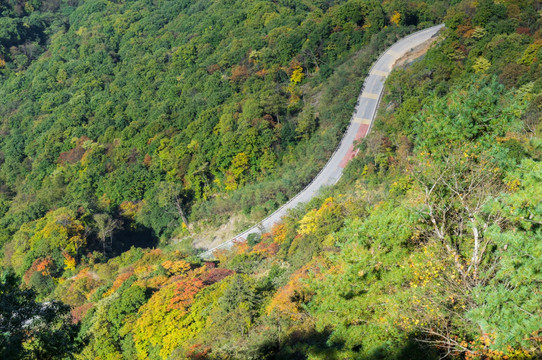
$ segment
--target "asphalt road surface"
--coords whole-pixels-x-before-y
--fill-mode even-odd
[[[215,247],[208,250],[199,256],[205,259],[212,258],[214,250],[231,248],[235,241],[246,240],[247,236],[254,233],[261,233],[270,230],[275,223],[280,222],[282,217],[291,209],[302,203],[306,202],[313,198],[323,186],[334,185],[339,180],[346,165],[357,153],[354,148],[354,143],[368,134],[375,117],[384,86],[384,82],[391,71],[396,61],[414,48],[432,38],[445,25],[441,24],[427,29],[416,32],[400,40],[385,51],[373,65],[365,81],[349,126],[342,139],[340,144],[325,166],[308,186],[269,216],[256,225],[233,238]]]

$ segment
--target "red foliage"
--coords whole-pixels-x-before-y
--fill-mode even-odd
[[[201,277],[202,280],[204,285],[210,285],[214,283],[218,282],[227,277],[235,273],[235,272],[229,269],[221,268],[212,268],[205,274]]]
[[[87,136],[82,136],[77,142],[76,147],[68,151],[60,153],[58,160],[60,164],[70,163],[71,164],[76,163],[81,160],[83,156],[86,151],[82,146],[84,142],[90,140]]]
[[[211,350],[211,347],[202,345],[203,344],[195,344],[189,348],[187,353],[186,355],[188,359],[196,360],[200,360],[207,359],[209,354]]]
[[[531,32],[529,28],[527,27],[518,27],[516,31],[518,34],[523,35],[530,35]]]
[[[149,167],[151,165],[152,161],[152,157],[148,154],[146,154],[144,158],[143,163],[146,167]]]
[[[216,267],[216,264],[215,263],[210,261],[206,261],[205,263],[204,261],[204,265],[205,265],[207,269],[212,269]]]
[[[174,308],[179,309],[185,311],[190,307],[196,294],[204,287],[203,281],[197,278],[191,278],[187,279],[183,279],[176,284],[175,295],[171,300],[169,306],[170,309]]]
[[[71,312],[72,318],[72,323],[79,323],[86,315],[89,310],[93,307],[93,303],[87,303],[80,306],[73,308]]]

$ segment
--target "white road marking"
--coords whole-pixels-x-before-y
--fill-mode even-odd
[[[370,74],[370,75],[374,75],[378,76],[387,77],[389,74],[389,72],[387,72],[379,70],[372,70]]]
[[[403,54],[400,53],[390,49],[390,50],[387,51],[387,55],[388,54],[394,57],[398,57],[397,58],[402,56]]]
[[[371,119],[364,118],[354,117],[352,121],[352,123],[364,124],[368,125],[371,124]]]
[[[377,100],[379,98],[379,94],[370,93],[366,92],[363,92],[361,96],[362,97],[366,98],[373,99]]]

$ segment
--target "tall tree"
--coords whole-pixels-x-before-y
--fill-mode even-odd
[[[95,222],[96,230],[98,237],[103,248],[103,254],[106,255],[106,249],[107,245],[106,241],[108,237],[110,240],[110,246],[112,246],[112,239],[114,231],[122,228],[122,225],[120,221],[112,218],[109,214],[101,213],[93,216]]]

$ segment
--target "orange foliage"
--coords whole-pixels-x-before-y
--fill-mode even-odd
[[[275,224],[273,227],[271,232],[275,242],[279,244],[283,243],[286,239],[287,232],[286,225],[282,223],[278,224]]]
[[[50,275],[50,271],[53,264],[52,260],[49,257],[38,262],[37,267],[36,265],[36,270],[42,273],[42,275],[46,276]]]
[[[53,272],[55,268],[55,264],[53,262],[51,258],[37,258],[33,263],[31,267],[25,273],[23,277],[23,281],[28,284],[32,275],[36,272],[40,272],[44,276],[50,276],[52,272]]]
[[[250,249],[249,245],[248,244],[246,241],[235,240],[232,248],[232,252],[236,254],[243,254],[247,253]]]
[[[134,325],[133,336],[138,357],[142,359],[149,357],[149,350],[154,347],[159,347],[159,353],[162,358],[169,358],[173,351],[181,346],[185,340],[193,336],[192,329],[186,328],[183,324],[183,320],[187,315],[196,295],[204,286],[203,281],[196,277],[191,277],[199,275],[198,270],[190,272],[190,277],[182,277],[178,276],[170,279],[171,283],[164,286],[154,293],[147,303],[142,306],[139,310],[139,316]]]
[[[188,350],[188,351],[186,355],[188,359],[195,360],[199,360],[208,359],[208,356],[211,350],[211,347],[202,345],[203,344],[193,344]]]
[[[229,253],[230,255],[230,251],[226,249],[218,249],[213,252],[214,257],[215,255],[216,259],[218,259],[220,263],[222,263],[227,260]]]
[[[232,69],[231,81],[236,82],[241,82],[247,79],[249,75],[247,66],[241,65],[239,66],[234,66]]]
[[[254,246],[252,252],[257,253],[259,253],[267,257],[271,257],[275,256],[278,252],[280,248],[279,244],[275,242],[271,243],[261,242]]]
[[[531,359],[538,358],[539,352],[536,348],[540,349],[540,345],[542,345],[542,339],[538,335],[542,330],[533,333],[533,337],[529,339],[535,343],[537,343],[533,350],[521,349],[515,349],[510,346],[504,351],[500,350],[494,350],[489,348],[495,343],[496,334],[484,333],[480,335],[474,340],[469,342],[465,341],[462,341],[458,344],[464,349],[469,349],[465,353],[465,359],[469,360],[482,359],[492,360],[503,359]]]
[[[244,254],[250,252],[250,247],[246,241],[242,239],[235,239],[231,248],[229,249],[220,249],[214,250],[213,255],[218,259],[219,263],[224,263],[236,255]]]
[[[291,320],[298,321],[304,318],[305,316],[302,305],[310,300],[312,293],[303,280],[308,278],[308,273],[312,266],[310,263],[294,273],[291,277],[288,283],[277,291],[271,301],[266,310],[267,314],[278,313],[280,316],[290,318]]]
[[[460,36],[467,38],[471,37],[472,33],[476,30],[475,29],[468,25],[461,24],[460,26],[459,24],[456,30],[457,35]]]
[[[113,283],[112,287],[105,293],[103,295],[104,298],[112,294],[128,279],[134,274],[134,270],[130,270],[130,271],[123,273],[119,275],[118,276]]]
[[[184,279],[178,282],[175,289],[173,298],[170,300],[168,308],[180,310],[186,312],[192,304],[195,296],[204,286],[203,281],[198,278],[191,278],[187,279]]]
[[[74,280],[79,279],[85,278],[89,276],[90,274],[89,275],[90,268],[86,267],[82,269],[81,269],[78,274],[73,277]]]
[[[261,241],[265,241],[272,240],[273,236],[271,232],[266,232],[261,235]]]
[[[143,163],[146,167],[149,167],[152,163],[152,157],[148,154],[146,154],[144,158]]]

